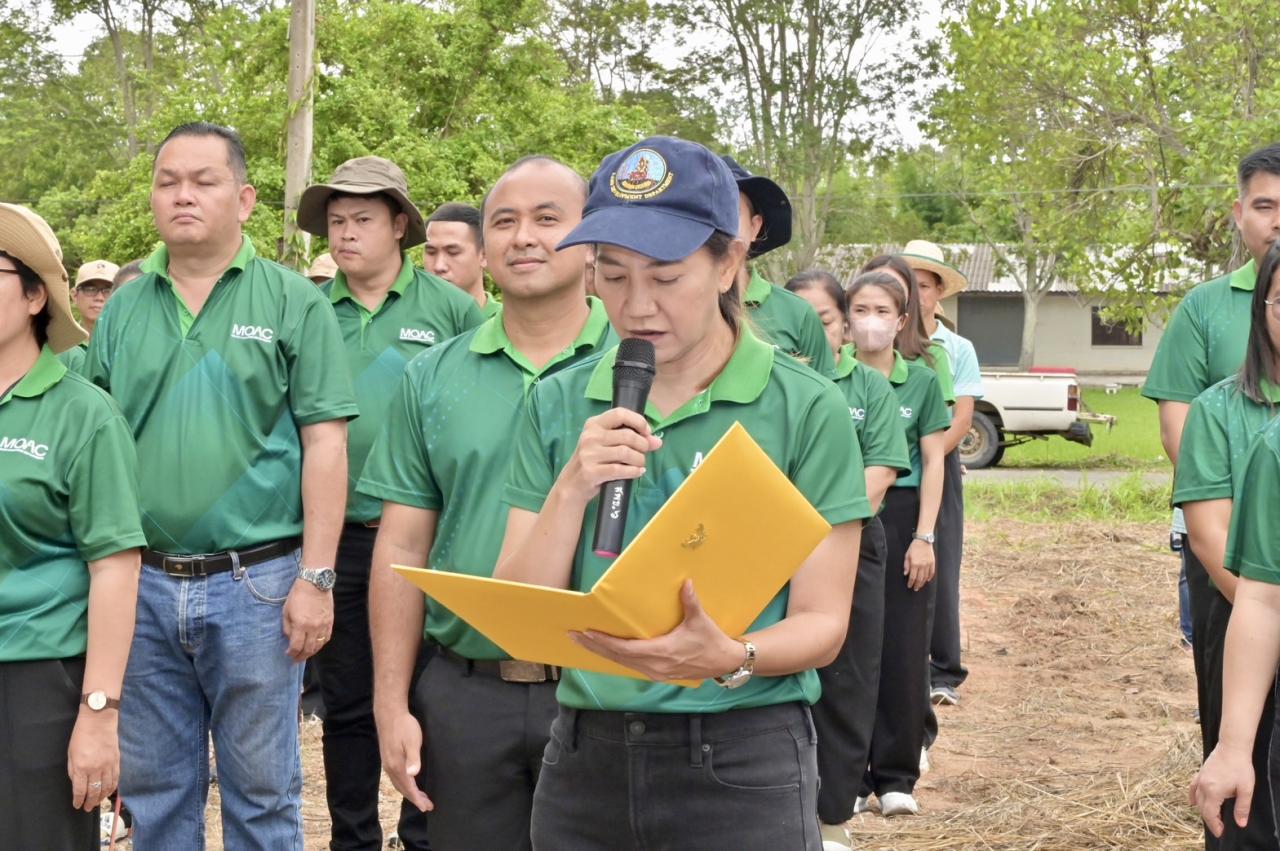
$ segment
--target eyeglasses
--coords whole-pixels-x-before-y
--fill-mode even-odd
[[[1270,309],[1273,316],[1280,319],[1280,297],[1272,299],[1264,299],[1263,302]]]
[[[99,296],[106,297],[112,292],[112,285],[100,286],[94,286],[82,285],[75,288],[77,292],[86,296],[93,297]]]
[[[15,269],[0,268],[0,274],[6,274],[20,275],[20,273]]]

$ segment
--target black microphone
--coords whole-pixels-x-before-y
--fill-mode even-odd
[[[627,338],[619,344],[613,368],[613,390],[612,407],[634,411],[643,415],[647,399],[656,371],[656,358],[653,344],[640,338]],[[601,488],[594,542],[594,552],[598,557],[615,558],[621,552],[626,523],[632,480],[608,481]]]

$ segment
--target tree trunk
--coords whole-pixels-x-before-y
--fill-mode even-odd
[[[108,34],[112,47],[117,80],[121,90],[126,128],[128,157],[131,159],[140,152],[140,147],[137,130],[138,119],[133,88],[128,71],[122,35],[109,0],[101,0],[96,13],[103,22]]]
[[[1044,293],[1038,290],[1028,290],[1023,292],[1024,308],[1024,314],[1018,367],[1020,371],[1026,371],[1034,367],[1035,355],[1035,340],[1038,317],[1038,308]]]
[[[282,263],[297,268],[304,268],[309,258],[309,237],[297,225],[297,207],[300,196],[309,181],[313,143],[313,91],[315,36],[314,0],[293,0],[290,30],[290,62],[288,79],[289,117],[287,127],[286,169]]]

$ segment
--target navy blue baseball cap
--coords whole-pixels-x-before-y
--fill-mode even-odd
[[[725,162],[701,145],[674,137],[649,137],[624,150],[606,156],[590,180],[588,199],[581,223],[558,245],[559,249],[581,244],[607,244],[625,248],[659,261],[674,262],[695,253],[717,229],[735,237],[738,229],[738,186]]]
[[[747,196],[755,212],[762,217],[763,225],[760,235],[748,248],[748,258],[754,258],[787,244],[791,240],[792,228],[792,209],[787,195],[779,185],[767,177],[751,174],[730,156],[724,154],[722,158],[735,178],[739,191]]]

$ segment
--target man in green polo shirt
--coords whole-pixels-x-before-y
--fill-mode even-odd
[[[743,288],[743,300],[749,317],[762,338],[804,362],[822,375],[829,375],[834,367],[834,360],[821,323],[813,309],[800,297],[766,280],[755,267],[745,262],[739,274],[738,285]],[[765,177],[751,174],[731,157],[724,154],[722,159],[735,177],[739,191],[739,235],[749,244],[748,261],[789,243],[791,234],[791,206],[785,193],[778,184]]]
[[[482,242],[480,211],[470,205],[452,202],[441,205],[426,219],[426,241],[424,247],[424,267],[439,277],[451,283],[472,297],[480,308],[486,320],[501,311],[502,304],[485,290],[484,274],[487,263]]]
[[[1252,260],[1233,272],[1194,287],[1177,307],[1158,345],[1142,394],[1158,403],[1162,443],[1171,462],[1178,465],[1183,428],[1192,401],[1208,388],[1237,372],[1243,360],[1250,329],[1250,303],[1255,285],[1257,265],[1280,233],[1280,143],[1253,151],[1241,160],[1238,170],[1239,195],[1233,206],[1234,220]],[[1221,665],[1229,605],[1214,586],[1182,528],[1176,528],[1183,536],[1181,555],[1190,597],[1193,641],[1203,752],[1207,757],[1217,742],[1221,707]],[[1261,777],[1254,798],[1270,806],[1266,777]],[[1261,818],[1252,820],[1249,831],[1268,829]],[[1206,831],[1206,848],[1218,848],[1218,841]],[[1259,841],[1274,843],[1274,837],[1259,833]],[[1181,517],[1175,515],[1175,527],[1181,526]]]
[[[113,395],[132,430],[138,447],[140,502],[147,544],[138,598],[137,623],[121,702],[121,792],[134,814],[138,851],[200,847],[202,841],[210,733],[216,747],[225,846],[302,849],[301,778],[297,717],[303,660],[317,652],[331,634],[333,566],[345,505],[346,421],[357,413],[336,319],[325,297],[304,277],[260,257],[241,229],[254,207],[255,191],[247,182],[244,150],[235,131],[201,122],[176,127],[159,147],[154,165],[150,204],[163,245],[145,263],[143,276],[111,298],[98,321],[84,367],[85,375]]]
[[[304,230],[327,239],[338,270],[332,281],[321,286],[337,316],[361,416],[351,423],[348,434],[348,488],[345,524],[337,556],[338,581],[334,589],[335,622],[331,639],[315,660],[325,711],[322,742],[332,847],[344,851],[376,851],[383,845],[377,804],[381,769],[372,702],[373,684],[368,609],[369,570],[382,501],[354,492],[359,477],[408,362],[417,355],[481,323],[480,311],[463,291],[415,266],[405,252],[425,240],[423,218],[410,199],[405,174],[391,160],[369,155],[340,164],[329,182],[308,187],[299,201],[298,222]]]
[[[499,556],[507,512],[501,498],[510,458],[513,434],[529,392],[544,378],[580,360],[614,339],[600,302],[586,297],[582,276],[586,247],[556,252],[556,244],[580,221],[587,190],[581,177],[556,160],[538,156],[517,162],[493,185],[483,206],[484,242],[492,276],[504,295],[504,311],[473,330],[411,362],[360,480],[359,493],[385,501],[374,556],[370,599],[374,653],[375,705],[384,764],[396,787],[420,808],[433,807],[428,826],[433,851],[530,848],[529,819],[541,756],[555,712],[555,668],[517,661],[391,571],[391,563],[490,576]],[[440,647],[415,686],[411,681],[415,653],[425,629],[426,637]]]

